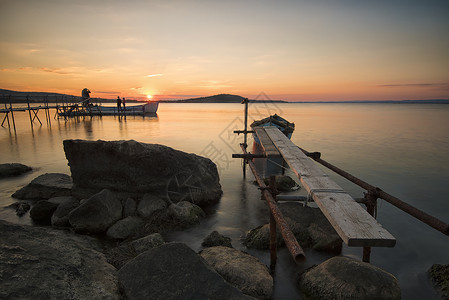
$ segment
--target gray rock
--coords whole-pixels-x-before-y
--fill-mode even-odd
[[[286,175],[276,175],[275,178],[275,185],[277,190],[281,192],[289,192],[294,191],[300,189],[300,186],[290,177]],[[263,180],[268,187],[270,180],[270,178],[267,178]]]
[[[201,205],[206,205],[218,202],[222,193],[216,165],[209,159],[180,151],[161,145],[140,143],[132,140],[128,141],[105,141],[65,140],[63,144],[66,156],[68,160],[74,183],[74,189],[90,189],[98,191],[105,188],[116,191],[144,194],[149,193],[163,195],[169,198],[171,202],[188,201]]]
[[[205,263],[203,259],[185,244],[175,243],[169,243],[149,250],[141,254],[122,267],[119,271],[119,280],[125,295],[129,299],[243,299],[247,299],[247,297],[234,287],[231,286],[210,267]]]
[[[39,201],[31,208],[30,212],[30,216],[35,222],[49,224],[51,223],[51,219],[53,214],[57,208],[58,206],[57,204],[50,202],[46,200],[42,200],[40,201]]]
[[[125,239],[132,235],[139,227],[143,226],[143,220],[138,217],[130,216],[118,221],[107,230],[107,235],[109,238],[118,239]]]
[[[0,221],[1,240],[0,245],[0,299],[120,299],[116,270],[106,262],[106,258],[101,252],[101,246],[96,239],[46,227],[36,227],[11,224],[4,221]]]
[[[162,236],[158,233],[154,233],[146,236],[142,238],[132,241],[131,244],[137,255],[144,252],[148,250],[161,245],[165,243]]]
[[[401,291],[397,279],[392,275],[370,264],[358,261],[354,259],[343,257],[334,257],[312,268],[303,273],[300,278],[299,283],[301,290],[309,296],[316,299],[401,299]]]
[[[279,203],[278,205],[286,221],[299,243],[304,248],[311,248],[317,251],[323,251],[333,253],[340,253],[342,248],[342,241],[328,221],[322,213],[319,208],[304,207],[301,203]],[[269,224],[265,224],[254,229],[249,232],[246,237],[244,243],[248,248],[261,249],[269,249]],[[282,247],[283,241],[278,231],[277,238],[277,245]]]
[[[427,272],[430,277],[432,281],[440,292],[443,299],[449,299],[449,265],[434,264]]]
[[[58,197],[58,201],[62,198],[63,198],[61,203],[58,206],[51,218],[51,224],[54,226],[70,226],[69,221],[69,215],[71,211],[72,211],[80,205],[79,201],[73,197]]]
[[[18,163],[2,163],[4,164],[0,164],[0,178],[4,178],[9,177],[18,176],[27,172],[31,171],[32,169],[31,167]]]
[[[121,203],[111,191],[105,189],[90,198],[70,213],[69,220],[70,225],[78,232],[98,233],[105,232],[108,228],[122,217],[122,207]]]
[[[148,193],[144,195],[142,199],[139,203],[137,207],[137,211],[138,215],[144,218],[147,218],[153,215],[155,212],[163,210],[167,208],[167,203],[159,197]]]
[[[127,198],[123,205],[123,217],[134,216],[136,215],[137,204],[136,204],[135,200],[131,198]]]
[[[202,245],[204,247],[205,247],[223,246],[232,248],[231,239],[231,238],[223,236],[216,231],[213,231],[203,240]]]
[[[199,223],[201,219],[205,217],[204,211],[198,206],[189,202],[185,201],[180,202],[171,204],[168,209],[168,212],[171,217],[179,222],[179,223],[184,224],[194,225]]]
[[[73,186],[71,178],[69,175],[56,173],[47,173],[37,177],[31,181],[28,185],[17,191],[11,196],[18,199],[35,200],[44,200],[59,196],[70,196],[72,187]]]
[[[273,288],[273,279],[269,273],[267,267],[256,258],[246,253],[229,247],[218,246],[208,248],[202,251],[200,254],[206,261],[211,266],[229,283],[243,292],[243,293],[259,299],[270,299]]]

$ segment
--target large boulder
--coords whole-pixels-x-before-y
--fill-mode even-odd
[[[113,192],[105,189],[85,201],[71,212],[69,216],[69,223],[77,232],[100,233],[105,232],[109,227],[122,218],[122,206],[120,201]]]
[[[69,196],[63,198],[61,203],[58,206],[54,212],[51,218],[51,224],[54,226],[69,226],[69,213],[80,205],[79,201],[73,197]],[[57,198],[60,199],[62,198]]]
[[[200,254],[206,261],[211,266],[229,283],[237,288],[246,294],[259,299],[270,299],[273,288],[273,279],[269,273],[268,268],[256,258],[246,253],[229,247],[218,246],[208,248],[202,251]]]
[[[361,262],[347,257],[334,257],[319,265],[309,269],[300,276],[299,285],[302,291],[313,299],[401,299],[401,291],[397,279],[391,274],[368,263]]]
[[[55,173],[47,173],[37,177],[31,181],[28,185],[17,191],[11,196],[18,199],[35,200],[44,200],[59,196],[70,196],[73,185],[70,175]]]
[[[2,163],[4,164],[0,164],[0,178],[12,177],[13,176],[18,176],[24,173],[31,171],[32,169],[31,167],[18,163]]]
[[[0,299],[121,299],[118,287],[117,272],[114,267],[107,263],[105,256],[101,253],[101,245],[96,239],[46,227],[35,227],[11,224],[0,220],[1,241],[0,246]]]
[[[188,201],[201,205],[216,203],[222,194],[217,167],[210,159],[176,150],[162,145],[141,143],[133,140],[125,141],[106,141],[67,140],[63,142],[65,152],[71,171],[75,189],[98,191],[104,188],[121,192],[134,193],[142,195],[149,192],[167,197],[171,202]]]
[[[296,238],[299,244],[304,248],[310,248],[317,251],[323,251],[333,253],[340,253],[342,248],[342,241],[330,223],[322,213],[319,208],[305,207],[302,204],[289,202],[291,203],[279,203],[278,205],[286,221]],[[265,224],[254,229],[249,232],[246,237],[244,243],[248,248],[261,249],[268,249],[270,236],[269,229],[269,224]],[[283,245],[283,239],[278,231],[277,238],[277,246]]]
[[[129,299],[245,299],[249,298],[243,294],[237,289],[229,284],[209,266],[205,263],[203,259],[185,244],[177,243],[168,243],[144,252],[123,266],[119,271],[119,281],[123,289],[125,296]]]

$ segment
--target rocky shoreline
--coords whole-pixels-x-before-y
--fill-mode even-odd
[[[16,225],[0,220],[0,229],[2,233],[0,265],[1,269],[0,298],[117,299],[251,299],[270,299],[273,291],[273,279],[267,267],[255,257],[233,248],[231,239],[214,231],[203,240],[203,250],[197,253],[184,244],[175,242],[166,243],[161,234],[194,226],[207,217],[202,208],[218,203],[222,194],[217,168],[213,162],[206,158],[186,153],[161,145],[145,144],[134,141],[99,141],[65,140],[64,147],[72,175],[50,173],[39,176],[12,196],[20,200],[12,206],[22,216],[31,206],[30,216],[36,226]],[[343,299],[347,296],[368,298],[380,295],[385,299],[400,299],[400,289],[395,277],[382,270],[355,260],[342,257],[336,257],[298,275],[298,286],[304,294],[317,298]],[[280,208],[302,247],[337,255],[341,253],[342,241],[319,210],[292,203],[284,203]],[[249,232],[243,243],[248,248],[267,249],[269,237],[268,225],[262,225]],[[343,277],[329,270],[347,270]],[[322,285],[324,274],[330,275],[327,285]],[[351,281],[360,281],[358,286],[350,285]],[[364,274],[365,281],[360,279],[360,274]],[[281,237],[277,243],[282,246]]]

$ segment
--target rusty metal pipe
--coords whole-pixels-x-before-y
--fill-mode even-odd
[[[379,189],[339,168],[327,162],[320,158],[315,158],[311,157],[316,161],[330,169],[345,178],[363,188],[369,191],[373,191],[376,193],[377,197],[385,200],[398,208],[414,217],[433,228],[441,232],[446,235],[449,235],[449,225],[435,217],[434,217],[403,201],[398,198],[391,195]],[[299,147],[298,148],[303,151],[308,157],[310,153],[303,149]]]
[[[268,188],[265,184],[263,180],[259,175],[256,168],[255,163],[248,159],[248,163],[261,190],[266,200],[275,221],[279,228],[279,230],[295,262],[299,263],[305,259],[305,255],[303,250],[297,241],[294,235],[291,231],[282,214]],[[244,154],[247,154],[245,147],[241,144],[242,149]]]

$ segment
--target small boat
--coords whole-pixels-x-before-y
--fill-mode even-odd
[[[276,114],[275,114],[266,118],[259,120],[254,121],[250,126],[254,129],[255,127],[274,126],[278,128],[282,132],[290,139],[295,128],[295,124],[289,122],[285,119],[281,117]],[[253,132],[254,141],[259,144],[260,144],[260,142],[256,134],[254,133]]]
[[[101,106],[89,104],[88,106],[78,104],[67,106],[62,107],[58,108],[58,115],[67,117],[80,116],[86,116],[119,115],[155,115],[157,111],[159,102],[147,102],[146,104],[126,106],[124,110],[122,106],[119,112],[116,106]]]

